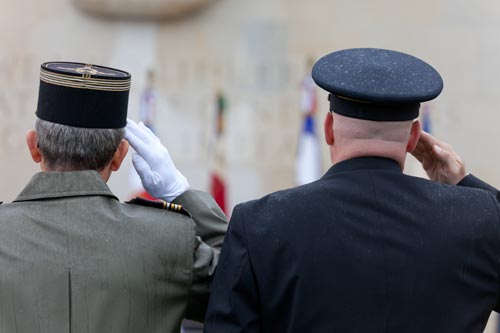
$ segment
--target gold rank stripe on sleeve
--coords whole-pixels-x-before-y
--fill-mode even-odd
[[[149,207],[166,210],[167,211],[176,212],[187,216],[191,216],[190,214],[182,205],[169,203],[165,201],[161,200],[150,200],[138,197],[137,197],[125,203],[131,204]]]
[[[172,211],[180,212],[182,209],[183,208],[182,205],[175,204],[166,202],[164,200],[164,209]]]
[[[99,79],[87,74],[83,74],[82,76],[73,76],[49,72],[42,69],[40,73],[40,79],[44,82],[50,84],[67,87],[83,89],[106,91],[119,92],[130,91],[131,80],[119,80]]]

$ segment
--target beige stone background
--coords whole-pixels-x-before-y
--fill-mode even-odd
[[[0,200],[11,201],[38,168],[28,158],[23,135],[33,125],[38,89],[38,71],[41,62],[52,60],[77,61],[118,67],[130,71],[133,79],[129,108],[130,117],[137,120],[140,94],[145,85],[147,69],[155,67],[160,98],[157,125],[161,139],[167,145],[176,164],[195,188],[207,189],[209,173],[209,144],[213,128],[216,89],[223,89],[228,97],[227,171],[230,205],[294,185],[294,157],[300,122],[299,98],[300,82],[307,70],[307,57],[317,58],[333,50],[354,47],[381,47],[411,53],[432,63],[441,73],[445,82],[443,94],[429,105],[435,134],[453,145],[466,161],[469,170],[494,185],[500,187],[500,149],[497,143],[500,125],[499,77],[500,73],[500,2],[492,0],[424,0],[416,1],[394,0],[220,0],[186,18],[174,20],[145,20],[113,19],[90,15],[81,11],[69,0],[0,0]],[[111,188],[124,200],[130,195],[129,178],[131,165],[128,159],[126,164],[110,181]],[[320,92],[319,123],[328,108],[325,93]],[[407,173],[421,175],[422,171],[413,160],[409,160]],[[327,150],[324,146],[324,171],[328,168]],[[139,0],[122,0],[124,5]]]

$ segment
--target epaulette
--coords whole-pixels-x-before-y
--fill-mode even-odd
[[[130,204],[131,204],[149,207],[161,209],[176,212],[187,216],[191,215],[184,209],[182,205],[178,204],[169,203],[165,201],[161,200],[148,200],[143,198],[137,197],[125,203]]]

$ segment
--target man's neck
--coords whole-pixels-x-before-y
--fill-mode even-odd
[[[359,157],[381,157],[395,160],[400,166],[402,171],[404,169],[406,154],[405,148],[399,143],[382,141],[384,142],[377,142],[377,140],[358,140],[354,142],[351,142],[348,146],[340,147],[337,145],[330,146],[330,152],[331,160],[333,165],[346,160]]]
[[[43,161],[40,163],[41,171],[44,172],[49,172],[53,171],[62,172],[68,172],[77,171],[75,170],[70,170],[63,168],[47,168],[47,167]],[[110,177],[112,172],[109,166],[108,166],[101,170],[102,171],[94,170],[99,173],[104,182],[108,181]],[[84,170],[80,170],[78,171],[82,171]]]

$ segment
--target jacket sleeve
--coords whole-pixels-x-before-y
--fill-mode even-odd
[[[497,224],[499,227],[500,230],[500,204],[499,202],[496,206],[496,210],[498,219],[498,223]],[[500,313],[500,292],[499,295],[497,297],[497,303],[494,309],[495,312]],[[500,249],[499,250],[499,261],[498,259],[499,266],[498,271],[500,272]],[[500,273],[497,276],[498,278],[499,284],[499,288],[500,286]],[[498,200],[498,195],[497,198]],[[492,200],[493,202],[493,199]]]
[[[482,189],[487,191],[491,193],[495,197],[497,201],[496,208],[498,219],[498,225],[500,229],[500,191],[485,182],[470,174],[469,174],[456,185],[463,186],[473,188]],[[499,294],[497,301],[494,311],[500,313],[500,296]],[[498,278],[500,282],[500,274]],[[500,248],[499,251],[500,254]],[[499,269],[500,272],[500,266]],[[494,203],[493,199],[492,200]],[[500,263],[500,258],[499,261]]]
[[[244,217],[242,212],[241,204],[234,209],[228,232],[222,251],[220,262],[216,272],[205,323],[205,333],[224,333],[228,332],[235,333],[253,333],[260,332],[260,315],[258,289],[250,257],[245,229]]]
[[[195,224],[195,242],[193,252],[193,257],[192,278],[188,306],[186,312],[186,318],[201,322],[203,321],[206,312],[212,279],[219,260],[220,252],[228,224],[226,217],[214,200],[212,196],[207,193],[193,190],[188,190],[174,200],[174,204],[181,204],[190,215]]]
[[[463,186],[473,188],[482,189],[487,191],[493,194],[499,203],[500,203],[500,191],[492,186],[483,181],[476,177],[471,174],[469,174],[456,185]]]

